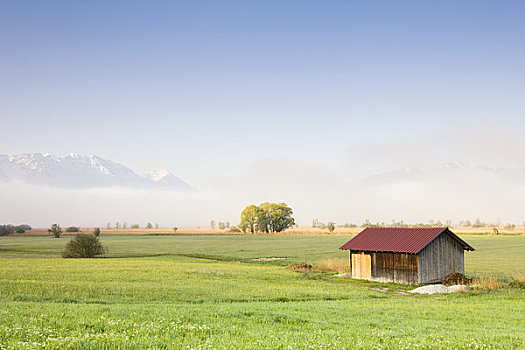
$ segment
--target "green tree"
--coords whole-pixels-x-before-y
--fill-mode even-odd
[[[295,225],[295,221],[292,217],[294,211],[284,203],[272,203],[266,202],[259,205],[263,212],[263,216],[260,216],[259,225],[259,229],[267,233],[280,232],[294,225]]]
[[[93,258],[100,255],[104,254],[105,250],[98,238],[94,235],[88,234],[78,234],[68,242],[62,255],[65,258]]]
[[[258,224],[260,220],[260,216],[263,215],[262,209],[257,206],[252,204],[246,207],[241,213],[241,221],[239,227],[243,232],[251,232],[253,235],[258,229]]]
[[[149,221],[146,226],[146,229],[152,229],[153,227],[153,226]]]
[[[335,228],[335,223],[330,221],[331,222],[328,222],[327,226],[328,230],[330,233],[334,232]]]
[[[51,228],[47,230],[55,238],[60,238],[62,231],[61,227],[57,224],[52,224]]]

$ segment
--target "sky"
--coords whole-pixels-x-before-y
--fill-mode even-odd
[[[308,225],[313,218],[346,222],[406,220],[417,222],[432,219],[525,221],[520,200],[525,192],[525,141],[525,3],[521,1],[329,1],[88,1],[1,1],[0,10],[0,154],[34,152],[94,154],[122,163],[140,173],[166,168],[200,190],[193,194],[147,193],[116,189],[81,191],[54,190],[9,183],[0,184],[1,203],[0,221],[46,225],[54,220],[89,225],[116,220],[157,221],[163,225],[206,225],[211,218],[236,222],[244,205],[266,201],[285,201],[293,207],[299,224]],[[461,170],[449,167],[452,162],[463,164]],[[51,199],[53,206],[38,205]]]

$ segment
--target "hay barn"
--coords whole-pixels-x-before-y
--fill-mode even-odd
[[[473,252],[474,248],[460,238],[446,227],[416,228],[371,227],[364,230],[340,248],[349,251],[349,261],[352,278],[363,279],[382,282],[390,282],[410,284],[425,284],[441,282],[451,273],[464,273],[464,250]]]

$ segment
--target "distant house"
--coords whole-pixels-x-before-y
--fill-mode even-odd
[[[474,248],[460,238],[446,227],[416,228],[371,227],[364,230],[340,248],[349,251],[349,262],[353,278],[384,282],[391,282],[411,284],[426,284],[444,281],[445,277],[452,273],[464,273],[464,251],[474,251]]]

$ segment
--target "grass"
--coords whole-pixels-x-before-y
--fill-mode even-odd
[[[309,272],[293,272],[289,266],[299,262],[321,265],[329,271],[343,266],[347,254],[336,249],[350,237],[346,236],[308,236],[104,236],[100,239],[109,249],[108,259],[62,259],[58,257],[68,239],[8,237],[0,240],[0,349],[104,348],[109,349],[234,349],[306,349],[411,349],[415,348],[502,349],[525,348],[524,314],[525,290],[518,288],[495,290],[477,288],[466,294],[424,296],[402,294],[411,286],[406,286],[336,278],[333,273],[313,269]],[[503,236],[496,237],[462,236],[478,251],[467,254],[467,273],[482,277],[512,278],[525,270],[523,252],[525,237]],[[286,260],[264,261],[249,260],[262,257],[287,257]],[[499,251],[505,252],[506,260],[499,260]],[[493,265],[501,261],[501,269]]]

